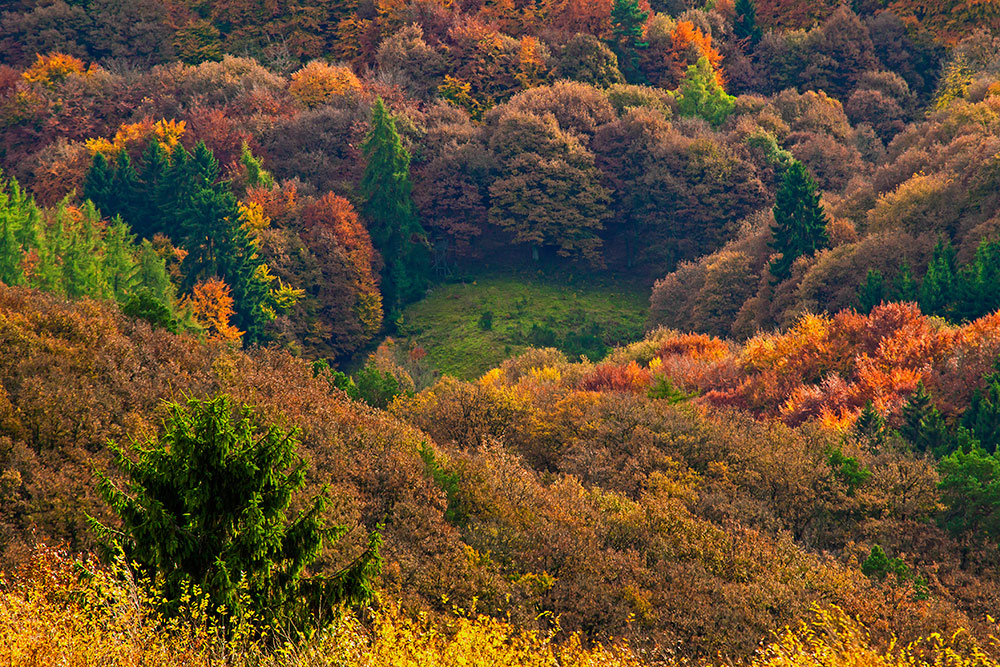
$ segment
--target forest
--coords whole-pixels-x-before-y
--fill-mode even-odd
[[[15,665],[680,666],[1000,665],[1000,154],[1000,4],[991,0],[266,0],[11,0],[0,7],[0,663]]]

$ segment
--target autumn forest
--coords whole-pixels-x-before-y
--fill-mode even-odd
[[[1000,358],[1000,2],[976,0],[11,0],[0,4],[0,665],[578,666],[1000,666]]]

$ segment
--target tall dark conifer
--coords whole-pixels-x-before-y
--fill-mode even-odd
[[[785,173],[776,196],[776,202],[773,209],[775,221],[772,231],[773,239],[769,247],[782,254],[771,262],[770,271],[777,283],[789,276],[792,263],[801,255],[810,255],[827,246],[829,242],[826,228],[828,220],[820,201],[820,196],[815,180],[802,163],[794,160]]]
[[[757,10],[755,0],[736,0],[734,7],[735,14],[733,30],[736,38],[745,43],[750,47],[756,46],[762,36],[762,31],[757,22]]]
[[[367,162],[361,185],[363,201],[362,211],[368,223],[371,239],[383,257],[382,283],[383,303],[390,314],[396,312],[406,303],[420,297],[426,289],[429,266],[429,251],[424,231],[419,222],[411,196],[411,185],[409,173],[410,157],[397,133],[394,120],[379,97],[372,108],[371,128],[362,146]]]
[[[639,67],[639,51],[648,47],[648,43],[643,40],[644,26],[649,13],[641,9],[637,0],[615,0],[611,11],[612,37],[611,46],[617,57],[621,71],[629,83],[645,83],[644,78]]]
[[[97,152],[94,156],[91,166],[84,180],[83,191],[84,198],[90,199],[102,214],[106,216],[113,215],[113,211],[115,170],[102,153]]]

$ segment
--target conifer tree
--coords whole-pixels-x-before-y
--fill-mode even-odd
[[[143,153],[139,175],[143,188],[143,196],[140,201],[134,220],[129,221],[133,231],[141,238],[151,238],[157,233],[163,233],[165,230],[163,221],[164,217],[157,194],[161,182],[170,166],[167,156],[160,142],[154,138]]]
[[[107,285],[111,295],[117,302],[122,303],[127,300],[137,282],[137,267],[135,259],[135,238],[128,225],[123,222],[119,216],[108,226],[104,236],[102,258],[103,280]]]
[[[925,387],[921,381],[902,409],[903,423],[899,430],[900,435],[909,442],[915,450],[922,452],[928,452],[938,456],[942,456],[951,450],[950,437],[946,423],[940,413],[934,405]]]
[[[702,55],[695,64],[689,66],[674,96],[677,100],[679,114],[687,116],[699,116],[715,126],[720,125],[731,114],[735,104],[735,98],[727,94],[720,84],[714,70],[706,57]]]
[[[757,22],[757,10],[755,0],[736,0],[734,7],[735,15],[733,33],[737,40],[743,42],[752,48],[761,40],[762,35],[762,31]]]
[[[884,442],[886,434],[886,422],[884,417],[876,410],[872,401],[868,400],[862,410],[855,424],[855,433],[860,437],[866,439],[872,446],[878,446]]]
[[[858,292],[858,311],[864,314],[868,314],[877,306],[886,300],[886,292],[884,280],[881,272],[869,269],[865,280],[861,285]]]
[[[930,315],[947,316],[952,298],[955,279],[955,251],[950,242],[944,239],[940,239],[934,249],[932,258],[921,284],[919,296],[919,304],[923,312]]]
[[[131,162],[128,152],[124,149],[119,152],[114,171],[112,187],[112,194],[113,200],[110,204],[108,210],[100,209],[105,217],[112,217],[119,214],[126,221],[130,223],[136,219],[141,209],[141,203],[145,197],[142,184]]]
[[[812,176],[801,162],[794,161],[785,172],[776,196],[776,202],[773,209],[775,221],[772,231],[773,239],[769,246],[781,254],[770,263],[770,272],[777,283],[789,276],[792,264],[799,256],[811,254],[828,246],[827,217],[820,202],[820,197],[816,183]]]
[[[205,600],[211,616],[251,618],[279,633],[315,627],[319,613],[341,603],[359,604],[372,596],[372,580],[380,568],[378,532],[371,534],[366,552],[333,577],[304,577],[303,570],[319,556],[325,538],[335,542],[345,529],[325,526],[321,516],[328,499],[321,493],[304,504],[304,509],[289,516],[291,500],[305,485],[306,467],[296,451],[299,432],[267,424],[247,406],[236,410],[227,396],[204,400],[190,399],[186,405],[172,403],[161,434],[136,448],[134,459],[120,443],[108,443],[118,466],[128,479],[121,486],[109,477],[99,475],[99,493],[122,523],[119,531],[91,519],[91,524],[107,551],[119,546],[127,561],[158,586],[163,598],[162,613],[175,614],[186,594]]]
[[[649,13],[641,9],[637,0],[614,0],[611,12],[612,35],[611,46],[617,57],[620,68],[627,81],[634,84],[644,83],[644,78],[639,67],[639,51],[648,47],[648,42],[643,41],[644,26]]]
[[[92,201],[97,208],[105,215],[113,215],[114,199],[114,185],[115,175],[113,167],[101,152],[97,152],[94,156],[91,166],[85,178],[83,188],[83,196]]]
[[[963,415],[961,423],[975,438],[985,450],[991,453],[997,452],[1000,441],[1000,360],[994,365],[995,371],[985,377],[985,387],[974,390],[970,404]]]
[[[367,162],[361,185],[364,215],[369,224],[369,231],[373,242],[383,257],[382,283],[383,301],[388,313],[395,313],[406,303],[420,297],[426,288],[429,265],[429,251],[424,231],[419,222],[411,196],[411,185],[409,173],[410,158],[396,130],[395,122],[379,97],[372,108],[371,128],[363,144],[363,149]]]
[[[21,262],[23,255],[21,244],[17,241],[14,228],[14,221],[11,216],[5,215],[6,211],[0,211],[0,282],[10,286],[19,285],[24,282],[24,276],[21,267]]]
[[[905,259],[900,266],[900,269],[893,283],[893,300],[900,302],[916,302],[919,297],[919,289],[914,279],[908,262]]]

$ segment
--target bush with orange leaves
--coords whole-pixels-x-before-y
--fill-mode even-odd
[[[334,66],[319,60],[311,62],[291,75],[291,82],[289,86],[289,92],[304,105],[310,108],[319,106],[325,103],[335,96],[344,97],[353,96],[361,92],[361,83],[357,77],[349,68],[341,66]]]
[[[650,370],[639,366],[634,360],[622,365],[607,363],[598,365],[587,375],[583,379],[580,385],[583,390],[590,391],[637,392],[645,391],[652,382],[652,374]]]

